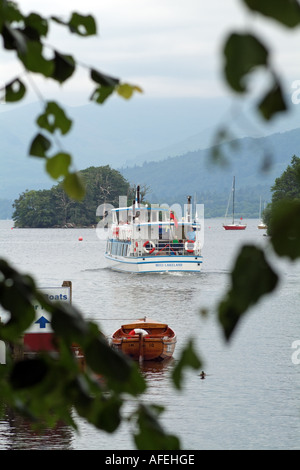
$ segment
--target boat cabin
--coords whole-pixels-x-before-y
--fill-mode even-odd
[[[188,205],[184,207],[184,214],[182,218],[180,205],[177,211],[180,215],[176,215],[169,207],[154,205],[149,206],[140,204],[137,190],[137,198],[130,207],[121,207],[111,210],[111,217],[112,223],[109,228],[105,256],[111,268],[117,271],[138,273],[155,272],[200,272],[202,262],[203,230],[197,216],[197,205],[196,209],[195,218],[192,218],[191,197],[188,197]]]
[[[189,221],[187,217],[182,220],[177,220],[175,216],[169,208],[146,206],[136,208],[133,206],[112,210],[112,223],[111,232],[108,240],[107,251],[113,255],[125,257],[128,256],[170,255],[191,254],[200,253],[201,248],[200,243],[200,231],[201,227],[200,223]]]

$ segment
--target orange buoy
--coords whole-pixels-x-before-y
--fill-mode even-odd
[[[83,240],[83,237],[81,235],[78,240],[81,241]]]

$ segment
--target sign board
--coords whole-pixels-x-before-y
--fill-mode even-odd
[[[35,322],[31,326],[25,333],[41,333],[52,332],[50,315],[37,301],[34,306],[36,315],[35,318]],[[59,301],[67,303],[71,303],[71,296],[70,287],[51,287],[47,288],[40,289],[49,301]]]
[[[35,311],[35,320],[31,326],[26,331],[24,335],[24,350],[28,352],[48,351],[55,350],[55,346],[53,342],[53,330],[51,324],[51,314],[44,309],[37,301],[34,305]],[[56,287],[42,288],[41,290],[45,295],[49,301],[57,302],[71,303],[71,286],[64,286],[62,287]]]
[[[6,364],[6,346],[4,341],[0,341],[0,364]]]

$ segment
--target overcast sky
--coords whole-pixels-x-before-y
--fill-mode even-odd
[[[76,11],[83,14],[93,14],[97,22],[98,32],[96,37],[82,38],[70,33],[63,27],[55,24],[51,25],[51,34],[47,42],[62,52],[72,54],[82,66],[77,69],[76,75],[62,86],[46,81],[46,88],[39,77],[34,78],[35,83],[47,99],[54,98],[64,103],[78,105],[87,103],[94,87],[89,80],[87,70],[84,66],[92,66],[105,73],[118,77],[123,81],[139,85],[143,90],[143,97],[215,97],[227,95],[228,89],[222,78],[222,45],[227,35],[232,31],[244,31],[249,29],[262,36],[274,54],[272,58],[275,68],[285,76],[288,90],[294,80],[300,80],[299,53],[300,35],[276,25],[271,21],[260,20],[258,16],[250,13],[239,0],[87,0],[53,0],[49,1],[31,0],[22,0],[17,3],[25,14],[35,10],[46,17],[56,15],[68,20],[71,12]],[[4,84],[19,74],[21,70],[13,52],[0,49],[0,64],[1,68],[0,85]],[[26,95],[32,101],[38,100],[37,95],[32,91]]]
[[[96,18],[98,29],[97,37],[81,38],[67,32],[63,26],[52,25],[49,43],[64,53],[71,53],[81,63],[140,86],[144,90],[144,97],[216,97],[228,93],[221,76],[222,60],[221,50],[224,39],[230,31],[250,29],[263,35],[268,45],[274,49],[274,63],[290,82],[300,79],[300,74],[298,52],[299,34],[292,39],[290,32],[273,24],[269,21],[260,22],[255,15],[250,14],[240,0],[84,0],[53,0],[49,1],[31,0],[22,0],[18,3],[23,13],[35,11],[45,16],[56,15],[69,19],[70,12],[75,11],[85,14],[91,13]],[[63,87],[54,85],[47,80],[47,93],[58,94],[58,99],[75,104],[81,104],[87,101],[93,87],[88,80],[85,68],[80,66],[75,77],[65,83]],[[16,76],[20,70],[13,52],[0,50],[1,75],[0,79],[2,84]],[[45,88],[39,79],[35,78],[36,82],[44,93]],[[31,99],[35,99],[34,94],[30,94]],[[260,30],[262,23],[265,29]]]

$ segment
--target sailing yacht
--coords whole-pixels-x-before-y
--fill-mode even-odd
[[[236,223],[234,218],[235,202],[235,177],[234,175],[233,180],[232,189],[229,198],[226,212],[225,217],[225,221],[222,227],[226,230],[245,230],[247,226],[246,224],[242,224],[242,217],[239,222],[240,223]],[[226,218],[227,216],[230,203],[231,199],[232,201],[232,223],[227,224],[226,222]]]
[[[257,227],[259,229],[267,229],[267,225],[265,224],[264,223],[262,219],[262,209],[261,198],[260,196],[260,200],[259,217],[259,223]]]

